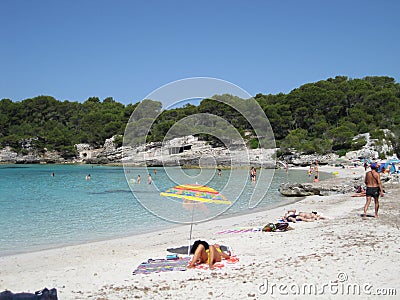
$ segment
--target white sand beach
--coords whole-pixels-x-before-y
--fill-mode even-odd
[[[162,258],[169,254],[165,249],[188,244],[189,225],[179,226],[155,233],[12,256],[0,257],[0,292],[6,289],[16,292],[31,292],[47,287],[57,289],[59,299],[269,299],[289,298],[294,299],[322,298],[327,299],[369,299],[382,298],[379,294],[397,293],[391,299],[400,298],[400,281],[398,276],[400,267],[399,226],[399,186],[385,187],[387,193],[380,201],[380,219],[369,217],[364,221],[360,216],[366,199],[349,195],[311,196],[291,205],[271,210],[198,224],[193,227],[193,239],[201,239],[230,246],[241,261],[233,268],[224,268],[220,270],[193,270],[131,275],[138,265],[149,258]],[[254,227],[277,221],[290,208],[305,212],[317,211],[330,219],[311,222],[298,222],[290,225],[295,229],[285,232],[252,232],[228,234],[216,234],[216,232],[237,227]],[[363,168],[345,169],[321,166],[320,171],[330,172],[338,170],[340,177],[363,176]],[[373,203],[368,210],[373,216]],[[310,287],[302,291],[304,285]]]

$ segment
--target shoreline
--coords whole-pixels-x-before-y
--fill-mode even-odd
[[[187,226],[180,223],[176,223],[165,220],[166,224],[161,224],[156,228],[148,228],[142,229],[138,232],[129,232],[119,233],[112,237],[107,237],[87,238],[86,240],[65,242],[58,244],[40,245],[36,245],[29,249],[22,249],[24,250],[16,249],[15,251],[11,250],[7,250],[3,253],[0,253],[0,257],[4,257],[17,255],[21,255],[33,252],[38,252],[79,245],[105,241],[136,236],[143,234],[150,234],[159,231],[161,227],[173,228],[183,226]],[[249,209],[238,212],[233,212],[228,214],[225,212],[221,215],[220,215],[215,219],[228,219],[234,217],[238,217],[247,215],[262,211],[267,211],[284,206],[290,205],[305,198],[299,196],[293,197],[286,197],[282,196],[286,203],[272,203],[267,206],[256,207],[252,209]],[[325,176],[329,176],[330,174],[324,171],[319,172],[321,173],[325,173]],[[301,168],[292,168],[297,171],[302,170]],[[200,223],[207,222],[209,221],[203,221]],[[164,220],[163,217],[159,219]],[[283,172],[282,170],[277,170]],[[154,216],[158,217],[157,215]]]
[[[17,166],[32,165],[44,165],[48,166],[55,165],[53,166],[62,165],[70,165],[98,167],[110,167],[133,168],[161,168],[165,167],[172,168],[177,167],[175,168],[192,169],[213,169],[230,170],[247,169],[250,167],[248,166],[239,165],[235,166],[225,166],[221,165],[213,166],[203,166],[199,167],[198,165],[189,165],[185,164],[181,165],[171,165],[165,166],[159,165],[139,164],[117,163],[106,163],[102,164],[98,163],[74,162],[59,162],[55,163],[41,162],[31,162],[25,163],[9,162],[1,161],[0,165],[13,165]],[[274,169],[276,170],[284,168],[271,167],[267,167],[270,165],[266,164],[263,166],[257,166],[256,169],[267,169],[271,170]]]
[[[144,230],[139,233],[130,233],[122,234],[113,238],[103,238],[81,242],[77,242],[56,246],[58,245],[46,247],[45,249],[29,250],[25,252],[19,252],[7,254],[0,254],[0,259],[3,257],[16,256],[34,253],[49,251],[68,247],[72,247],[82,245],[86,245],[95,243],[99,243],[117,240],[137,237],[158,232],[160,232],[160,228],[154,228],[152,229]],[[236,212],[230,215],[223,214],[211,220],[203,221],[198,223],[194,223],[193,226],[195,226],[215,220],[220,220],[243,217],[248,216],[262,212],[266,212],[297,203],[305,199],[305,197],[286,197],[287,199],[293,198],[293,201],[283,204],[277,204],[271,207],[266,208],[264,207],[251,209],[251,212]],[[167,229],[161,231],[169,231],[173,229],[178,228],[190,226],[190,224],[185,224],[177,223],[166,221],[169,225]],[[160,227],[163,225],[159,225]]]
[[[211,299],[217,297],[238,299],[267,297],[259,289],[265,279],[278,283],[326,282],[337,279],[338,273],[343,272],[349,276],[348,282],[371,282],[377,287],[397,288],[397,296],[400,292],[398,281],[394,273],[386,272],[387,268],[394,270],[399,267],[400,252],[397,245],[399,230],[396,195],[400,187],[392,187],[382,201],[380,219],[369,218],[363,221],[359,216],[366,198],[354,198],[349,195],[309,196],[297,202],[268,210],[263,210],[248,214],[214,220],[194,225],[192,241],[199,239],[229,245],[240,259],[239,268],[216,271],[202,270],[175,271],[145,275],[132,275],[132,271],[142,262],[150,258],[161,258],[168,254],[166,249],[188,244],[190,225],[181,225],[156,232],[41,251],[0,257],[0,291],[7,289],[16,292],[32,292],[44,288],[57,288],[59,299],[120,299],[124,298],[187,299],[193,298],[193,287],[198,298]],[[234,234],[216,234],[216,232],[236,227],[254,227],[277,221],[289,207],[304,211],[316,210],[330,219],[313,222],[299,222],[291,225],[295,230],[280,233],[270,233],[258,232]],[[346,178],[364,174],[364,170],[348,169],[338,173],[338,178]],[[320,172],[331,170],[321,165]],[[271,298],[280,298],[278,293]]]
[[[21,252],[17,252],[4,254],[0,254],[0,258],[3,257],[23,255],[27,254],[53,250],[68,247],[90,244],[100,242],[104,242],[116,240],[120,239],[131,238],[148,234],[151,234],[159,231],[161,228],[154,228],[150,229],[141,229],[140,233],[135,233],[131,232],[122,234],[112,238],[101,238],[79,242],[79,241],[66,244],[49,246],[39,249],[34,249]],[[255,208],[240,212],[235,212],[229,215],[226,215],[225,212],[217,217],[211,220],[202,221],[198,223],[193,224],[194,226],[200,224],[209,222],[213,220],[221,220],[250,215],[261,212],[265,212],[285,206],[293,204],[300,201],[306,197],[284,197],[285,199],[293,199],[287,203],[282,204],[276,203],[270,206],[266,207],[255,207]],[[168,225],[168,229],[165,230],[188,226],[191,224],[183,224],[164,220]],[[158,227],[162,227],[161,223]],[[44,246],[38,246],[39,248]]]

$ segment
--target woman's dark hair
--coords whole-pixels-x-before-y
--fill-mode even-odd
[[[191,248],[190,253],[190,254],[194,254],[197,248],[200,244],[204,246],[205,250],[208,250],[209,248],[209,244],[207,242],[199,240],[198,240],[194,242]]]

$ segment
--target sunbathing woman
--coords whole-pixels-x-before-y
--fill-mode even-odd
[[[194,242],[194,243],[191,249],[190,253],[194,255],[191,261],[187,267],[192,269],[196,264],[207,263],[212,271],[214,269],[214,265],[216,262],[220,262],[222,258],[229,259],[231,256],[223,252],[218,244],[210,245],[204,241],[198,240]]]
[[[296,214],[296,210],[292,209],[294,210],[288,210],[288,211],[282,218],[283,221],[288,222],[292,222],[296,223],[296,221],[301,221],[301,217],[298,217],[300,216]]]
[[[326,218],[320,215],[315,212],[309,213],[305,212],[301,212],[297,214],[296,215],[296,210],[292,209],[294,210],[288,210],[288,212],[282,217],[283,221],[288,222],[294,222],[294,223],[298,221],[313,222],[311,221],[322,219],[326,219]]]
[[[313,211],[312,213],[302,212],[299,213],[299,215],[302,219],[302,221],[310,222],[316,220],[325,219],[327,218],[320,215]]]

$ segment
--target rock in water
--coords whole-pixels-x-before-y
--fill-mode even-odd
[[[289,183],[282,183],[279,188],[279,192],[283,195],[289,197],[301,197],[315,195],[320,195],[320,190],[314,187],[310,184]]]

